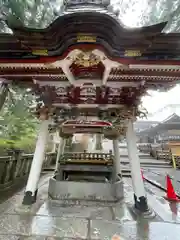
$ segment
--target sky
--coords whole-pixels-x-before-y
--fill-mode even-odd
[[[121,8],[121,6],[124,6],[126,10],[123,15],[123,19],[122,17],[121,20],[126,27],[137,27],[139,22],[139,18],[140,18],[143,11],[147,9],[148,9],[148,1],[146,0],[137,0],[139,1],[134,0],[130,0],[130,3],[133,4],[129,7],[125,0],[111,0],[111,4],[115,6],[113,7],[116,9]],[[128,6],[128,8],[125,7]]]
[[[158,110],[169,104],[180,104],[180,85],[177,85],[177,86],[167,92],[160,92],[154,91],[149,93],[150,95],[151,96],[147,96],[142,99],[143,101],[143,105],[147,110],[150,113],[156,112]]]

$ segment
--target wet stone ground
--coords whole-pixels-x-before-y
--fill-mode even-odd
[[[178,195],[180,196],[180,170],[168,169],[144,169],[144,171],[145,177],[146,177],[150,180],[151,180],[160,185],[164,188],[166,189],[166,179],[167,173],[170,176],[175,190]]]
[[[53,201],[47,197],[47,191],[48,177],[45,177],[41,180],[37,203],[32,207],[22,206],[23,191],[19,192],[7,201],[0,205],[0,240],[36,240],[71,240],[75,239],[98,240],[112,240],[114,235],[119,235],[121,240],[173,240],[179,240],[180,224],[174,224],[174,222],[178,223],[180,221],[175,221],[167,215],[164,215],[164,219],[158,217],[148,220],[134,216],[130,210],[133,195],[131,181],[130,179],[124,179],[125,193],[125,199],[118,203],[104,203],[76,201]],[[150,206],[153,207],[153,205],[159,206],[163,205],[158,198],[152,194],[150,187],[146,186],[150,191],[146,194],[150,200]],[[157,191],[160,199],[162,193]]]

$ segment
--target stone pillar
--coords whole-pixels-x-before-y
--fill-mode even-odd
[[[53,143],[52,146],[52,153],[55,153],[56,151],[56,143]]]
[[[96,145],[95,150],[102,150],[102,136],[103,135],[99,134],[94,135],[96,136]]]
[[[119,143],[118,139],[114,139],[113,142],[114,159],[113,166],[113,182],[115,182],[119,179],[116,177],[121,176],[121,172],[120,161],[119,144]]]
[[[65,139],[65,146],[64,151],[71,152],[72,150],[72,138],[74,137],[67,137],[69,138]]]
[[[25,205],[29,205],[33,204],[36,200],[37,193],[38,189],[38,185],[42,168],[43,163],[45,155],[46,145],[48,138],[48,130],[49,120],[43,120],[40,127],[39,134],[37,141],[35,150],[33,158],[29,175],[26,188],[25,195],[23,200],[23,204]]]
[[[149,210],[148,208],[147,199],[146,195],[143,181],[141,173],[140,162],[137,148],[136,141],[136,137],[135,132],[133,126],[133,121],[131,120],[128,121],[126,136],[127,140],[128,152],[129,159],[131,167],[132,181],[133,188],[134,190],[134,194],[135,208],[141,212],[145,212]]]
[[[58,130],[53,134],[52,147],[52,152],[56,153],[55,152],[57,151],[57,147],[58,143],[57,142],[59,138],[59,131]]]
[[[62,138],[61,137],[60,142],[58,148],[58,150],[56,160],[55,172],[59,171],[58,170],[59,162],[60,154],[61,156],[64,152],[66,141],[66,139]]]

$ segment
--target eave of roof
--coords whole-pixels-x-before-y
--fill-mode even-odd
[[[59,56],[71,46],[77,43],[77,36],[80,34],[95,36],[97,40],[96,44],[103,46],[108,51],[110,56],[125,57],[124,52],[127,50],[139,50],[145,59],[147,54],[151,59],[154,56],[151,56],[155,50],[157,58],[158,50],[160,55],[165,54],[169,56],[169,54],[174,56],[173,54],[177,55],[179,45],[179,41],[175,41],[176,36],[164,34],[160,34],[166,24],[167,23],[162,23],[151,26],[131,29],[122,27],[120,21],[107,12],[86,11],[84,12],[68,13],[57,18],[50,26],[45,29],[31,29],[20,25],[14,26],[12,22],[9,26],[13,31],[13,36],[9,34],[0,34],[0,55],[5,56],[5,52],[18,50],[21,54],[29,53],[30,55],[31,50],[38,49],[46,49],[49,56],[59,55]],[[173,42],[170,47],[171,40]],[[163,58],[167,60],[167,56]],[[137,60],[138,56],[136,56]]]
[[[159,123],[155,126],[147,129],[140,132],[139,131],[139,135],[153,135],[158,133],[158,131],[167,130],[175,129],[178,130],[180,129],[180,121],[177,120],[177,122],[170,122],[172,118],[172,121],[176,116],[180,118],[178,115],[174,114],[173,114],[163,121]]]

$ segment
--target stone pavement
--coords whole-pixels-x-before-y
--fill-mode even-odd
[[[150,221],[139,218],[136,217],[129,208],[132,203],[132,196],[133,196],[131,179],[124,179],[125,193],[125,199],[118,203],[107,203],[87,202],[53,201],[47,197],[47,187],[50,174],[41,179],[37,203],[32,207],[22,206],[23,191],[21,191],[5,202],[0,205],[0,239],[7,240],[56,240],[71,240],[75,239],[100,240],[111,240],[114,234],[119,235],[121,240],[173,240],[179,240],[180,224],[174,224],[174,222],[180,223],[180,219],[174,220],[164,214],[164,220],[158,216],[154,219]],[[147,194],[150,202],[150,207],[161,205],[161,201],[154,197],[149,186],[146,187],[150,190]],[[157,193],[163,194],[159,190],[156,189]],[[163,220],[169,222],[162,222]]]

